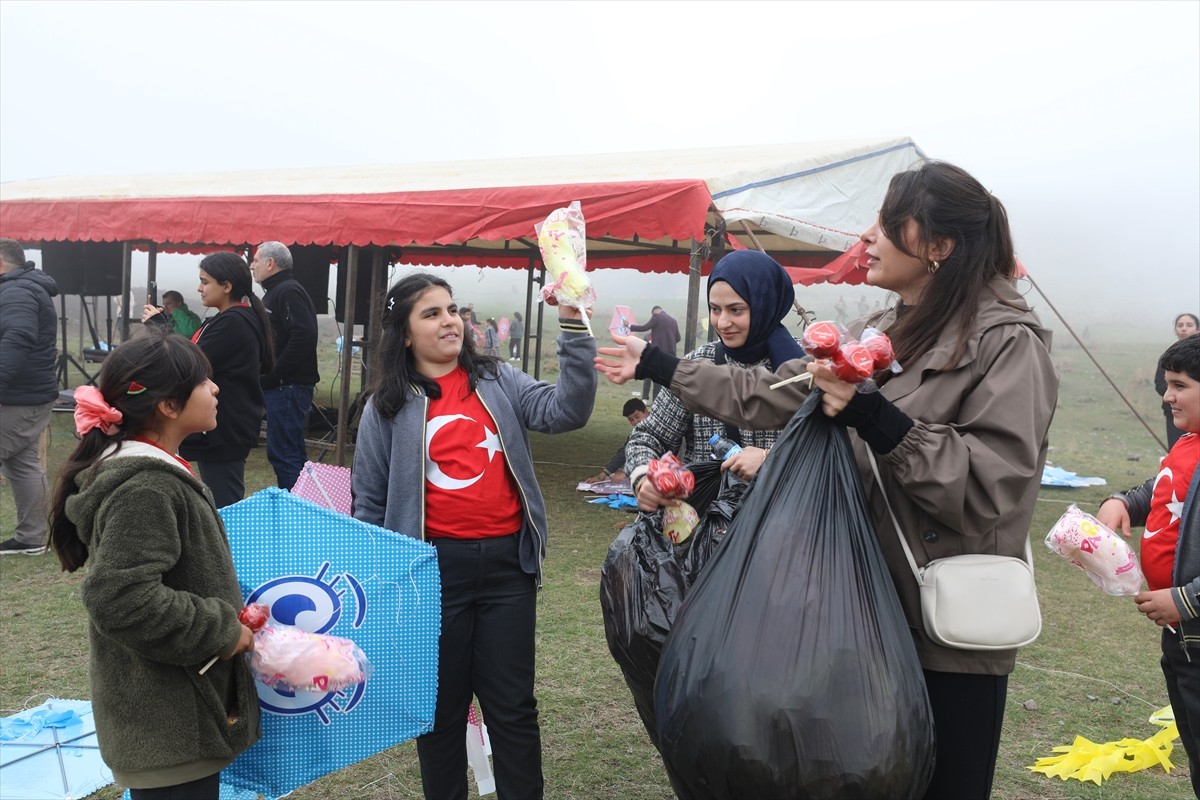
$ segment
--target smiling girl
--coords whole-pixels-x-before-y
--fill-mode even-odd
[[[736,251],[719,260],[707,281],[710,325],[720,340],[702,345],[684,358],[729,364],[735,367],[775,366],[804,354],[803,349],[781,324],[793,308],[794,288],[785,270],[767,254],[756,251]],[[647,417],[636,427],[626,443],[626,463],[641,510],[653,513],[668,503],[645,478],[649,462],[671,452],[678,453],[686,447],[689,460],[705,460],[711,452],[710,438],[714,433],[727,436],[726,424],[706,415],[690,413],[677,397],[667,392],[658,393]],[[778,428],[768,426],[761,429],[749,425],[734,431],[743,450],[722,463],[723,468],[746,480],[756,475],[778,434]]]
[[[499,797],[541,798],[543,794],[540,736],[534,692],[535,611],[548,533],[545,505],[536,479],[528,432],[559,433],[583,427],[592,412],[597,382],[591,363],[596,347],[576,309],[560,305],[559,376],[556,385],[538,381],[498,358],[477,354],[448,282],[420,272],[403,278],[388,291],[370,393],[359,429],[352,474],[353,517],[431,543],[437,550],[442,586],[442,615],[434,729],[416,740],[425,796],[434,800],[467,798],[465,722],[472,694],[478,697],[491,735]]]

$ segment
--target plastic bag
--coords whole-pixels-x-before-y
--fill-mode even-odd
[[[542,289],[543,300],[552,296],[560,303],[579,308],[588,331],[592,333],[588,310],[595,303],[596,294],[586,274],[586,226],[579,201],[573,201],[565,208],[556,209],[542,222],[534,226],[543,262],[554,281]]]
[[[239,620],[254,632],[254,649],[250,658],[250,666],[258,681],[271,688],[286,691],[334,692],[365,681],[369,676],[370,664],[362,650],[352,640],[327,634],[311,633],[294,626],[270,623],[269,608],[264,604],[252,604],[239,611]]]
[[[1142,590],[1143,576],[1136,556],[1125,540],[1102,524],[1099,520],[1072,504],[1047,534],[1045,542],[1048,549],[1066,558],[1081,569],[1107,594],[1115,596],[1134,596]]]
[[[660,516],[646,513],[624,528],[610,547],[601,571],[600,598],[609,649],[622,671],[649,736],[657,747],[657,730],[654,722],[653,687],[661,650],[682,600],[725,534],[748,484],[731,473],[721,473],[717,461],[691,465],[697,484],[691,500],[704,510],[693,536],[677,546],[662,535]]]
[[[897,594],[877,543],[846,431],[820,413],[820,391],[814,391],[780,436],[726,536],[685,600],[662,652],[655,687],[655,716],[659,730],[659,748],[680,796],[689,800],[741,800],[745,798],[855,798],[859,800],[921,797],[933,772],[934,732],[922,671]]]

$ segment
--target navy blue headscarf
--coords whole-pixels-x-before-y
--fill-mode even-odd
[[[750,307],[750,327],[745,345],[735,348],[725,347],[729,356],[742,363],[752,364],[768,357],[773,371],[786,361],[804,356],[805,351],[781,323],[792,309],[795,295],[791,279],[779,263],[763,252],[751,250],[738,250],[726,255],[717,263],[708,279],[708,291],[716,281],[725,281]]]

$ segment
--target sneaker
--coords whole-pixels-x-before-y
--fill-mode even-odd
[[[0,542],[0,555],[16,554],[41,555],[48,551],[47,545],[31,545],[22,543],[13,538]]]

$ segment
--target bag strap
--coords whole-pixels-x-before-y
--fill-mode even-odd
[[[910,547],[903,533],[883,485],[875,457],[873,452],[868,446],[866,449],[875,479],[878,484],[886,507],[915,578],[920,583],[921,575]],[[1033,560],[1031,546],[1027,535],[1025,543],[1025,560],[1032,574],[1033,568]]]

